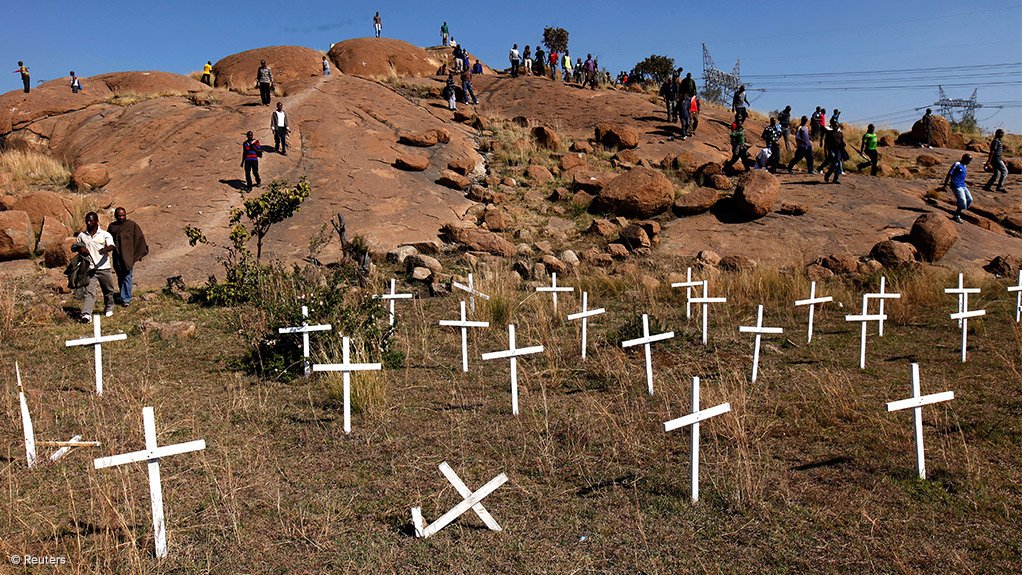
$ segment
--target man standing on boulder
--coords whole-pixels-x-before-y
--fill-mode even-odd
[[[244,166],[247,188],[250,192],[252,188],[252,177],[254,174],[256,182],[255,186],[261,186],[261,181],[259,171],[259,159],[262,154],[261,147],[258,140],[255,139],[252,131],[246,132],[246,140],[243,144],[243,153],[242,166]]]
[[[862,163],[858,164],[858,170],[862,170],[869,165],[871,168],[870,176],[876,176],[878,172],[878,152],[877,148],[878,142],[878,138],[875,132],[875,125],[869,124],[866,132],[862,137],[859,153],[868,160]]]
[[[956,201],[956,211],[952,220],[957,223],[962,223],[961,212],[972,206],[973,200],[972,196],[966,185],[967,165],[971,162],[972,158],[970,154],[964,154],[959,162],[954,163],[945,178],[942,187],[946,190],[950,182]]]
[[[740,118],[743,122],[748,116],[747,108],[749,104],[746,95],[746,87],[743,85],[738,88],[733,97],[732,110],[735,114],[736,120]]]
[[[113,265],[118,281],[121,304],[125,306],[129,306],[132,299],[132,274],[134,264],[143,259],[147,255],[149,250],[143,232],[136,222],[127,219],[125,207],[118,207],[115,211],[115,221],[108,226],[108,232],[113,238],[115,247],[113,261]]]
[[[509,54],[509,59],[511,67],[511,77],[517,78],[519,73],[520,55],[518,49],[518,45],[514,44]]]
[[[919,143],[919,147],[924,148],[932,149],[932,110],[928,107],[920,121],[924,136],[924,141]]]
[[[114,294],[117,289],[113,277],[110,255],[115,249],[114,239],[109,232],[100,229],[98,215],[94,212],[89,212],[85,218],[86,230],[76,236],[78,254],[91,258],[88,284],[85,290],[81,313],[81,321],[88,323],[91,319],[100,290],[103,294],[105,306],[105,316],[109,317],[113,315],[114,305]]]
[[[461,77],[461,83],[466,105],[469,101],[470,96],[472,105],[478,105],[478,101],[474,93],[472,82],[473,75],[471,69],[466,66],[462,72]]]
[[[30,93],[30,79],[29,68],[25,66],[23,61],[18,61],[18,68],[12,73],[20,73],[23,84],[23,89],[24,93]]]
[[[269,105],[274,84],[271,69],[266,65],[265,59],[260,61],[260,66],[257,72],[257,83],[260,91],[261,103],[264,105]]]
[[[280,155],[286,156],[286,142],[289,131],[287,116],[283,110],[282,103],[278,101],[276,105],[276,109],[271,115],[271,123],[270,127],[274,137],[274,151],[276,154],[279,150]]]
[[[373,20],[373,24],[376,38],[380,38],[382,31],[382,19],[380,15],[379,11],[377,11],[374,16]]]
[[[440,28],[441,40],[441,44],[439,45],[446,47],[449,42],[449,30],[448,25],[445,20]]]
[[[984,190],[991,191],[991,187],[996,183],[996,190],[1000,192],[1007,192],[1003,185],[1008,171],[1005,163],[1003,159],[1003,144],[1002,140],[1004,133],[1004,129],[997,129],[993,139],[990,144],[990,150],[986,164],[993,170],[993,173],[988,181],[983,187]]]
[[[559,63],[559,56],[556,50],[552,49],[549,55],[550,72],[551,74],[551,79],[555,81],[558,79],[557,74],[557,70]]]
[[[203,68],[201,79],[201,82],[206,85],[212,87],[212,73],[213,67],[211,61],[207,61]]]

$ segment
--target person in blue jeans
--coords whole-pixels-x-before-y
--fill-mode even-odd
[[[970,208],[973,202],[972,196],[966,185],[967,166],[971,161],[973,157],[969,154],[964,154],[959,162],[954,163],[945,178],[943,185],[944,190],[950,184],[956,199],[956,211],[952,219],[957,223],[962,223],[961,212]]]
[[[113,266],[118,280],[119,294],[122,306],[130,305],[132,298],[132,280],[133,266],[147,255],[149,251],[144,235],[139,225],[126,217],[126,210],[122,206],[115,209],[115,221],[109,225],[108,232],[114,239],[114,244]]]
[[[469,102],[470,96],[472,105],[477,105],[478,101],[474,93],[472,82],[472,73],[470,69],[466,67],[462,73],[461,78],[461,82],[464,95],[465,103]]]

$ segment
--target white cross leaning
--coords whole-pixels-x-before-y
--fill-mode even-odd
[[[887,403],[887,411],[889,412],[912,408],[914,412],[914,419],[918,475],[921,480],[926,478],[923,436],[922,409],[924,405],[947,401],[954,399],[954,391],[949,391],[925,396],[921,396],[918,364],[912,362],[911,366],[912,388],[912,398]]]
[[[96,391],[97,395],[102,395],[103,391],[103,376],[102,343],[124,340],[128,337],[123,333],[106,336],[101,336],[101,316],[95,313],[92,320],[94,336],[91,338],[85,338],[65,341],[66,347],[81,346],[93,346],[95,354],[95,363]]]
[[[37,455],[36,446],[51,446],[60,447],[50,457],[50,461],[58,461],[75,447],[98,447],[101,443],[93,441],[82,441],[82,435],[75,435],[68,441],[35,441],[34,429],[29,410],[26,395],[21,381],[19,364],[16,361],[16,376],[19,393],[19,398],[23,431],[25,442],[27,465],[30,469],[37,464]]]
[[[692,281],[692,271],[691,267],[688,267],[686,273],[686,281],[682,282],[675,282],[670,284],[670,287],[675,288],[686,288],[686,319],[690,319],[691,315],[692,295],[692,288],[699,287],[702,283],[702,281]]]
[[[700,411],[700,382],[699,377],[693,377],[692,384],[692,413],[687,415],[664,423],[665,432],[691,425],[691,485],[692,501],[696,503],[699,499],[699,440],[700,426],[699,422],[731,411],[730,403],[725,403]]]
[[[808,299],[798,300],[793,304],[797,307],[802,306],[809,306],[807,343],[811,342],[813,334],[814,316],[815,306],[818,304],[828,303],[833,301],[833,297],[829,296],[819,297],[816,296],[816,282],[812,280],[811,285],[810,295]]]
[[[506,474],[502,473],[488,482],[475,492],[471,491],[461,480],[446,462],[441,462],[439,469],[464,500],[428,526],[424,526],[421,507],[415,507],[411,509],[413,525],[416,537],[425,538],[432,536],[470,509],[483,521],[490,530],[501,531],[502,529],[480,502],[509,480]]]
[[[376,295],[372,296],[376,299],[387,300],[389,301],[389,323],[392,327],[395,322],[395,300],[400,299],[411,299],[414,295],[410,293],[396,293],[396,279],[390,279],[390,292],[386,294]]]
[[[585,361],[587,350],[587,328],[588,318],[605,313],[605,308],[600,308],[588,310],[587,292],[583,291],[582,296],[582,310],[577,313],[568,315],[567,320],[571,321],[581,319],[581,357]]]
[[[466,314],[466,305],[463,299],[460,303],[460,320],[440,320],[438,325],[443,326],[456,327],[460,328],[461,334],[462,362],[463,372],[468,372],[467,332],[468,328],[473,327],[479,327],[484,328],[489,327],[489,323],[482,321],[468,321]]]
[[[544,352],[544,348],[542,345],[523,348],[516,348],[515,326],[511,323],[508,327],[509,349],[502,351],[491,352],[482,354],[482,360],[502,359],[506,358],[510,360],[512,412],[516,417],[519,413],[518,404],[517,369],[517,357]]]
[[[862,304],[862,313],[858,315],[846,315],[845,320],[851,322],[861,322],[860,351],[860,370],[865,368],[866,353],[867,323],[870,321],[877,321],[882,322],[887,316],[883,314],[868,314],[868,302],[869,294],[864,294]]]
[[[1007,290],[1009,294],[1013,292],[1016,293],[1016,298],[1015,315],[1017,323],[1022,321],[1022,269],[1020,269],[1018,277],[1018,284],[1014,286],[1009,286]]]
[[[382,369],[382,364],[378,363],[373,363],[359,364],[350,362],[350,339],[347,337],[342,337],[342,364],[319,364],[313,365],[312,370],[315,372],[342,372],[343,394],[343,429],[346,434],[350,433],[351,429],[350,417],[351,413],[350,406],[350,373],[356,371],[378,371]]]
[[[986,315],[986,310],[979,309],[975,310],[969,310],[968,305],[967,292],[963,293],[964,299],[964,305],[959,312],[950,314],[951,320],[958,320],[962,330],[961,361],[965,364],[967,357],[967,345],[968,319]],[[974,288],[975,292],[970,293],[980,293],[980,288]]]
[[[622,349],[639,345],[644,345],[644,350],[647,386],[649,395],[653,395],[654,391],[653,382],[653,376],[650,344],[655,342],[669,339],[675,336],[673,331],[650,336],[649,327],[648,314],[642,314],[643,333],[643,337],[621,342]]]
[[[739,332],[744,333],[751,333],[755,334],[755,339],[751,382],[755,383],[757,381],[759,357],[760,357],[761,338],[763,334],[779,334],[783,333],[783,328],[777,327],[763,327],[763,304],[758,305],[757,322],[755,326],[739,326]]]
[[[548,292],[552,294],[554,315],[557,315],[558,299],[558,292],[574,292],[574,287],[561,287],[557,286],[557,275],[555,271],[551,275],[552,282],[550,286],[540,287],[536,288],[536,292]]]
[[[303,320],[302,325],[297,327],[289,327],[279,328],[279,333],[286,334],[301,333],[303,338],[303,344],[304,372],[306,376],[311,372],[310,355],[310,332],[327,331],[332,330],[332,324],[312,325],[311,327],[308,323],[308,306],[302,306],[301,309]]]
[[[163,507],[163,501],[159,461],[162,458],[206,449],[206,444],[203,439],[172,445],[158,447],[154,411],[152,407],[143,407],[143,423],[146,449],[124,454],[94,459],[95,470],[131,463],[147,461],[154,533],[156,557],[163,558],[168,555]]]
[[[885,292],[886,282],[886,276],[881,276],[879,292],[866,294],[867,301],[870,299],[879,299],[879,306],[878,315],[881,316],[879,321],[878,336],[884,337],[884,321],[888,318],[884,312],[885,304],[886,299],[900,299],[901,295],[900,293]],[[865,308],[863,313],[866,313]]]
[[[474,283],[473,274],[469,272],[467,281],[469,285],[465,285],[458,282],[452,282],[452,288],[458,289],[466,292],[469,294],[470,310],[473,315],[475,314],[475,295],[485,300],[490,300],[490,296],[476,289]]]
[[[706,346],[708,339],[707,335],[708,331],[708,307],[710,303],[723,303],[727,302],[727,298],[719,297],[708,297],[708,280],[702,280],[702,296],[689,299],[691,303],[701,304],[702,308],[702,343]]]

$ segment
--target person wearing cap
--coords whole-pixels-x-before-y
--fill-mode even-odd
[[[991,142],[989,147],[990,149],[986,165],[992,169],[993,173],[988,181],[983,187],[984,190],[991,191],[991,187],[996,183],[996,190],[999,192],[1007,192],[1003,185],[1008,172],[1006,165],[1003,159],[1003,152],[1004,148],[1002,140],[1004,133],[1004,129],[997,129]]]
[[[260,91],[261,103],[264,105],[269,105],[274,84],[271,69],[266,65],[265,59],[260,61],[260,66],[257,72],[257,83]]]
[[[111,254],[115,249],[114,237],[108,232],[100,229],[98,215],[94,212],[89,212],[85,217],[86,230],[77,235],[76,240],[79,254],[90,259],[89,282],[85,289],[81,313],[81,322],[90,322],[100,290],[104,296],[105,310],[105,316],[109,317],[113,315],[114,305],[114,295],[117,289],[113,274],[113,268],[111,260]]]
[[[284,156],[287,156],[286,147],[286,142],[289,131],[287,116],[283,110],[282,103],[278,101],[276,105],[276,109],[271,115],[271,123],[270,127],[274,137],[274,152]]]
[[[133,266],[147,255],[149,251],[144,234],[137,223],[128,219],[125,208],[118,206],[115,210],[115,221],[109,225],[107,230],[114,240],[115,244],[113,259],[113,266],[118,282],[121,305],[127,306],[131,304],[133,284],[132,280]]]
[[[960,161],[954,163],[946,176],[942,185],[943,189],[947,189],[950,184],[956,200],[956,211],[952,220],[957,223],[962,223],[961,212],[970,208],[973,202],[973,198],[966,185],[967,166],[971,161],[973,157],[969,154],[964,154]]]
[[[258,163],[262,153],[259,141],[255,139],[252,131],[246,132],[246,139],[243,143],[243,151],[242,166],[244,167],[247,187],[248,191],[252,189],[252,176],[254,175],[256,181],[255,186],[257,187],[261,185]]]

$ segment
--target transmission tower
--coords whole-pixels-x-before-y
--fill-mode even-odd
[[[702,78],[704,83],[703,98],[724,105],[729,104],[727,100],[742,84],[740,77],[740,59],[736,61],[735,65],[730,73],[724,71],[717,68],[714,62],[706,44],[702,44],[703,56],[703,74]]]
[[[940,115],[945,117],[950,123],[966,123],[971,124],[975,123],[975,110],[983,106],[977,100],[977,89],[975,89],[969,99],[955,98],[948,98],[942,86],[938,86],[938,101],[933,105],[940,109]],[[956,121],[954,114],[956,110],[961,110],[961,119]]]

